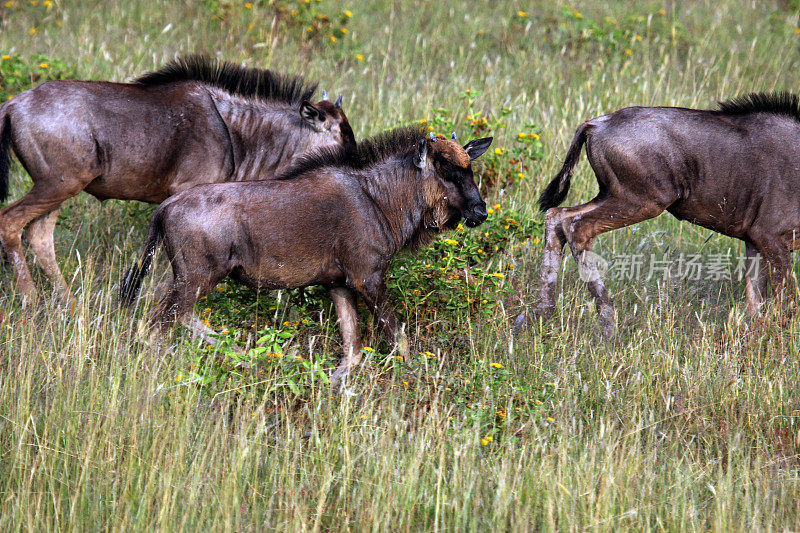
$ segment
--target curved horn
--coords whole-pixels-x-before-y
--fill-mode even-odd
[[[334,105],[334,108],[341,108],[342,104],[342,94],[340,93]]]
[[[324,101],[328,101],[329,99],[327,92],[324,89],[322,92],[322,100]]]
[[[436,142],[438,140],[433,132],[430,132],[430,139],[432,142]]]
[[[452,137],[451,137],[453,140],[457,140],[456,132],[454,130],[452,133]]]

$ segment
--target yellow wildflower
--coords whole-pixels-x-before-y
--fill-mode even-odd
[[[523,173],[521,172],[517,173],[518,180],[519,179],[524,179],[525,177]]]
[[[500,363],[494,362],[493,362],[489,364],[492,368],[501,369],[505,367]]]
[[[518,137],[522,139],[524,139],[527,135],[527,134],[523,132],[519,132],[521,133],[518,133]]]
[[[630,49],[625,49],[624,52],[625,54],[629,55],[629,56],[633,54],[633,51]]]
[[[361,54],[356,54],[355,57],[359,62],[363,62],[365,59],[363,55]]]
[[[535,140],[539,140],[540,136],[539,135],[535,133],[532,133],[528,135]]]
[[[369,346],[364,346],[363,349],[363,351],[370,352],[375,352],[375,349]]]
[[[635,35],[634,39],[637,41],[642,41],[642,36],[638,35]]]
[[[337,41],[337,38],[334,36],[330,36],[330,40],[333,44],[334,43]]]
[[[517,16],[521,18],[525,18],[528,17],[529,14],[527,12],[520,10],[518,11],[517,12]]]
[[[491,276],[496,278],[500,279],[504,278],[504,275],[502,273],[498,272],[491,274]]]
[[[52,1],[50,0],[46,0],[43,2],[43,6],[48,7],[52,6]]]
[[[4,3],[5,7],[9,8],[13,6],[15,2],[13,0],[9,0],[5,4]]]
[[[501,208],[501,204],[497,203],[493,205],[494,210],[495,209],[499,209]]]
[[[459,223],[456,228],[456,231],[459,232],[463,232],[464,230],[463,224]]]
[[[494,209],[490,208],[488,208],[487,211],[488,214],[490,215],[494,213]]]
[[[28,30],[29,35],[33,35],[37,32],[37,28],[33,27]]]
[[[549,422],[553,422],[554,420],[555,419],[551,417],[547,417],[546,420]]]
[[[661,9],[657,12],[662,15],[666,15],[666,10],[662,8],[663,9]]]
[[[246,8],[244,9],[250,9],[252,8],[252,4],[250,3],[245,3],[244,7]]]
[[[12,57],[10,55],[6,54],[4,56],[3,54],[0,58],[4,60],[8,60]]]
[[[452,239],[448,239],[444,242],[449,245],[455,245],[459,244],[459,241]]]
[[[502,155],[503,151],[503,149],[499,148],[495,148],[494,153],[497,155]]]
[[[341,28],[340,31],[343,34],[347,34],[348,32],[347,28]]]
[[[575,11],[574,14],[575,17],[581,19],[579,18],[583,18],[583,16],[581,12]]]
[[[33,6],[37,6],[38,4],[38,0],[30,0],[29,3]]]
[[[49,68],[49,64],[47,63],[42,63],[38,66],[42,69],[47,69]]]
[[[351,11],[350,10],[346,10],[343,12],[346,17],[351,18],[353,15]]]

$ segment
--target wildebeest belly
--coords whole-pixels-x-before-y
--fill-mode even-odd
[[[342,271],[329,261],[321,258],[310,258],[304,261],[295,259],[290,261],[275,257],[261,257],[257,265],[243,265],[235,267],[229,276],[255,289],[270,290],[297,288],[312,285],[327,285],[341,281],[343,277]]]

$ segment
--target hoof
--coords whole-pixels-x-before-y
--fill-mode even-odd
[[[517,334],[523,329],[528,326],[528,317],[524,314],[520,314],[514,319],[511,330],[512,334]]]

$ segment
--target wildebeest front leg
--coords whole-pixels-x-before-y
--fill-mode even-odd
[[[762,265],[769,279],[776,302],[780,305],[790,304],[794,297],[794,286],[791,274],[790,244],[779,236],[770,234],[760,235],[753,230],[752,240],[765,261]]]
[[[352,289],[345,287],[330,287],[329,291],[335,306],[339,322],[339,326],[343,341],[343,350],[344,354],[331,378],[332,384],[337,385],[344,383],[351,372],[361,361],[362,342],[358,331],[357,318],[356,294]]]
[[[766,295],[768,279],[768,271],[756,246],[749,242],[745,242],[746,260],[746,297],[747,301],[746,314],[752,317],[760,316],[761,306]]]
[[[357,288],[358,292],[362,296],[374,315],[385,335],[394,341],[399,355],[405,358],[409,355],[409,344],[408,339],[403,328],[398,326],[396,317],[392,309],[391,304],[386,295],[386,287],[381,274],[379,281],[375,281],[371,283],[368,281]]]

